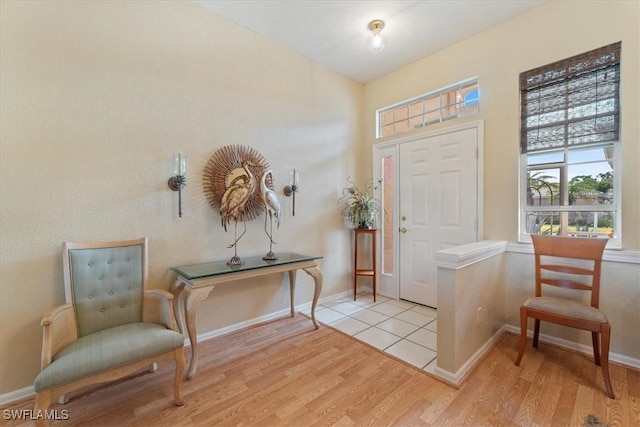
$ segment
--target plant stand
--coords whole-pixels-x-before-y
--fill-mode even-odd
[[[374,228],[370,229],[355,228],[354,233],[354,301],[356,300],[357,288],[357,280],[358,276],[367,276],[372,277],[373,300],[376,302],[377,262],[377,257],[376,250],[377,244],[376,240],[377,234],[377,229]],[[369,235],[372,243],[371,250],[371,268],[367,269],[358,269],[358,248],[361,235]]]

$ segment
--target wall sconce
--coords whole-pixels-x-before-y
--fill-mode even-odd
[[[174,191],[178,191],[179,203],[179,216],[182,217],[182,204],[181,197],[182,189],[186,184],[186,179],[185,177],[187,169],[186,160],[186,155],[180,152],[174,156],[173,161],[173,174],[175,175],[168,179],[168,184],[169,188]]]
[[[386,42],[385,37],[381,33],[381,32],[385,25],[382,20],[373,20],[368,24],[368,28],[372,33],[368,36],[367,43],[371,52],[375,53],[379,53],[384,49]]]
[[[293,168],[292,179],[292,184],[284,187],[284,195],[287,197],[292,197],[292,201],[293,205],[292,215],[295,216],[295,195],[297,191],[298,193],[299,187],[298,188],[299,180],[299,176],[296,168]]]

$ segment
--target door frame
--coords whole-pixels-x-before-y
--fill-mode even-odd
[[[454,126],[450,126],[426,132],[422,132],[378,143],[373,145],[372,168],[374,180],[382,178],[381,167],[381,158],[389,157],[389,153],[393,153],[394,163],[394,171],[393,175],[394,183],[399,183],[399,148],[401,144],[417,140],[470,129],[476,129],[477,141],[477,147],[476,160],[477,164],[476,175],[476,181],[477,237],[478,241],[483,240],[484,217],[483,213],[484,175],[484,119]],[[398,237],[394,239],[393,256],[393,276],[383,278],[379,273],[379,281],[384,280],[388,282],[392,292],[378,292],[382,295],[395,299],[399,299],[399,217],[399,192],[396,185],[393,196],[393,234]],[[378,239],[377,246],[378,261],[377,265],[381,268],[383,262],[382,239]],[[382,186],[376,190],[376,197],[381,201],[382,191]],[[384,222],[380,226],[380,234],[384,234]],[[378,286],[378,290],[384,290],[384,286]]]
[[[374,146],[373,173],[374,180],[383,178],[382,163],[382,159],[390,157],[393,159],[393,177],[394,187],[392,205],[392,231],[394,238],[393,251],[392,274],[385,273],[383,263],[385,238],[384,221],[386,214],[383,203],[382,216],[379,227],[379,231],[380,237],[377,241],[377,245],[376,250],[379,258],[377,264],[379,271],[377,275],[378,279],[377,288],[379,294],[397,300],[399,299],[399,288],[398,275],[400,266],[398,257],[399,249],[398,243],[399,235],[396,231],[399,227],[399,196],[397,184],[399,183],[399,173],[398,169],[399,151],[399,144],[385,144],[378,147]],[[383,190],[384,186],[380,186],[376,191],[375,197],[382,202]]]

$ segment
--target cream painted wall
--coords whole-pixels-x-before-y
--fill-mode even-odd
[[[294,251],[323,255],[324,296],[350,289],[350,234],[342,222],[336,201],[349,175],[356,176],[361,143],[363,86],[328,70],[185,1],[89,2],[1,2],[0,18],[1,153],[0,395],[30,386],[39,369],[41,339],[40,320],[45,311],[64,301],[60,243],[150,237],[150,286],[168,289],[173,279],[169,266],[231,257],[234,253],[226,247],[234,238],[220,227],[220,216],[209,207],[202,188],[202,172],[207,161],[218,148],[231,144],[247,145],[260,151],[272,167],[283,206],[283,222],[276,236],[276,251]],[[197,332],[203,333],[285,309],[288,305],[287,278],[272,276],[259,282],[249,281],[218,287],[200,307]],[[182,218],[177,216],[177,194],[167,188],[173,152],[187,152],[189,169]],[[248,234],[238,243],[240,256],[263,255],[269,250],[261,218],[249,224]],[[282,197],[282,187],[288,183],[293,166],[300,170],[301,184],[294,218],[291,213],[290,199]],[[302,273],[298,275],[297,303],[311,301],[313,280]]]
[[[518,238],[519,97],[519,73],[558,60],[618,41],[622,40],[622,84],[621,104],[623,195],[622,245],[624,250],[639,251],[640,245],[640,119],[640,1],[558,1],[552,0],[526,13],[377,80],[365,85],[364,134],[365,144],[371,145],[391,139],[375,139],[375,110],[420,95],[474,76],[479,78],[481,105],[480,114],[412,132],[418,134],[435,130],[440,126],[449,126],[469,121],[484,119],[485,126],[484,145],[484,238],[515,242]],[[371,149],[363,160],[371,165]]]

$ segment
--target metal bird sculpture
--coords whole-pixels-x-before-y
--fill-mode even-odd
[[[278,258],[272,250],[272,245],[275,243],[273,239],[273,219],[275,218],[277,226],[279,229],[280,219],[280,203],[276,193],[266,185],[266,181],[267,175],[271,175],[271,179],[273,179],[273,175],[272,170],[268,170],[262,175],[260,185],[261,196],[265,207],[265,224],[264,229],[270,241],[270,248],[268,253],[262,258],[266,260],[275,260]],[[267,232],[267,217],[269,218],[270,224],[270,230]]]
[[[235,179],[229,186],[223,195],[220,210],[222,225],[226,231],[232,218],[235,222],[234,235],[235,241],[227,247],[235,247],[234,256],[228,263],[232,265],[239,265],[243,263],[237,256],[237,243],[243,237],[246,232],[246,222],[244,222],[244,208],[251,195],[255,189],[256,180],[249,166],[255,166],[249,161],[242,161],[242,167],[247,174],[241,179]],[[244,230],[240,236],[237,236],[237,224],[240,219],[244,224]]]

